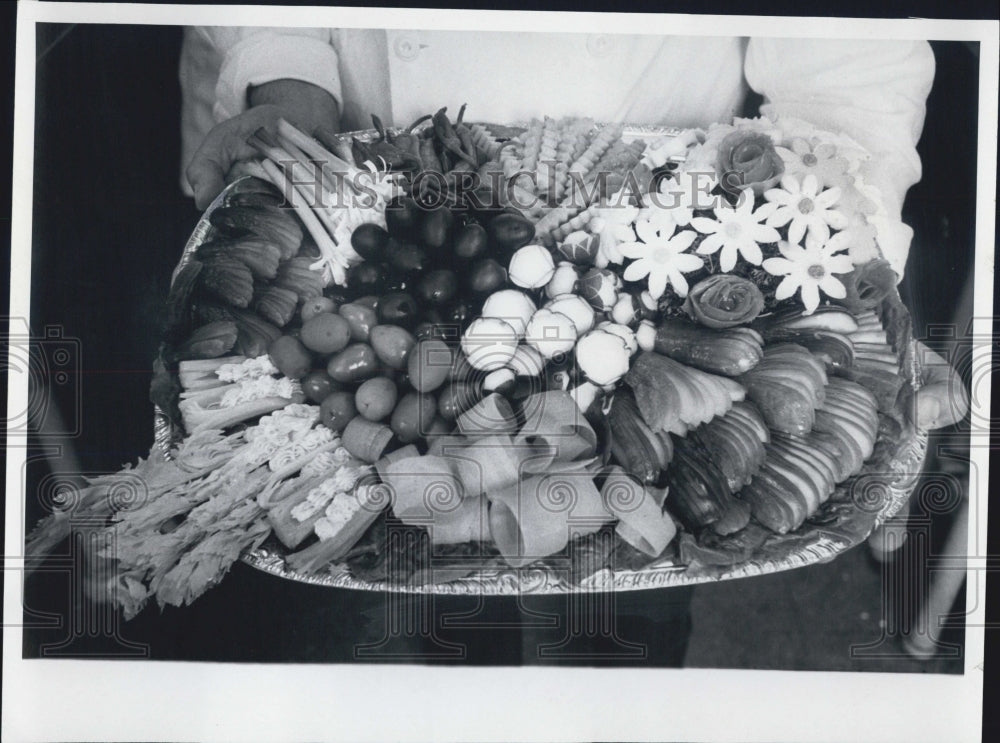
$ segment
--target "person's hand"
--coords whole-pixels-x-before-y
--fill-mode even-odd
[[[918,340],[916,347],[917,361],[921,370],[922,384],[915,397],[914,410],[914,422],[918,428],[925,430],[941,428],[951,425],[961,420],[968,413],[969,403],[968,394],[960,377],[945,359]]]
[[[194,193],[196,207],[203,211],[223,189],[230,169],[236,162],[254,157],[258,154],[246,141],[252,134],[261,128],[274,135],[278,122],[282,117],[309,135],[319,128],[328,130],[337,124],[339,117],[337,102],[328,92],[314,85],[296,80],[278,80],[251,88],[247,98],[251,107],[244,112],[218,125],[211,130],[194,156],[185,173]]]

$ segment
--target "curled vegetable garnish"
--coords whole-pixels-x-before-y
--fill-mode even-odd
[[[891,292],[896,285],[898,278],[895,272],[885,260],[877,259],[855,267],[850,273],[841,276],[846,290],[846,296],[841,302],[849,309],[855,312],[877,307]]]
[[[684,305],[686,313],[699,323],[710,328],[726,328],[749,323],[759,315],[764,306],[764,298],[759,288],[751,281],[741,277],[725,274],[715,274],[700,281],[691,289]]]
[[[719,145],[716,166],[721,185],[726,190],[734,194],[749,186],[759,195],[776,184],[784,171],[784,165],[774,146],[773,142],[766,134],[750,131],[736,130],[725,137]]]

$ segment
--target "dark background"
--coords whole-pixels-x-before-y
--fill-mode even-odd
[[[176,75],[181,33],[177,27],[38,26],[31,326],[36,333],[49,324],[61,328],[65,337],[79,339],[81,376],[57,395],[68,423],[80,422],[81,433],[71,442],[82,472],[106,472],[146,454],[152,441],[148,367],[157,347],[157,313],[179,253],[198,216],[178,188],[180,93]],[[961,672],[961,659],[919,663],[902,656],[876,661],[849,658],[849,645],[877,642],[885,609],[880,599],[881,572],[860,548],[832,563],[764,578],[698,588],[693,603],[694,627],[687,664],[714,667]],[[120,625],[116,639],[76,637],[61,652],[128,653],[128,643],[144,644],[154,659],[348,661],[362,603],[377,623],[382,607],[366,595],[286,583],[238,565],[224,583],[187,609],[148,610],[130,624]],[[923,313],[918,325],[949,322],[959,289],[972,264],[978,50],[964,43],[934,43],[938,69],[920,149],[925,178],[909,192],[904,218],[917,232],[904,290]],[[66,639],[70,586],[64,573],[40,573],[28,582],[25,599],[28,610],[64,618],[60,626],[44,627],[40,618],[25,633],[25,655],[35,656]],[[35,496],[43,477],[61,464],[38,459],[28,466],[28,523],[42,513]],[[935,528],[934,539],[939,543],[949,521],[944,517]],[[944,640],[961,643],[961,631],[949,630]]]

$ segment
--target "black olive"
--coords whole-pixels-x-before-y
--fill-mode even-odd
[[[471,260],[479,257],[487,250],[487,232],[481,225],[472,221],[461,229],[456,237],[454,245],[454,251],[457,257]]]
[[[372,223],[364,223],[357,227],[351,235],[351,244],[354,250],[366,261],[380,261],[385,258],[387,245],[390,237],[388,232],[379,225]]]
[[[446,269],[441,269],[428,272],[422,275],[417,283],[416,289],[417,295],[423,302],[433,305],[443,305],[452,300],[457,292],[457,277],[454,271]]]
[[[490,293],[496,290],[506,282],[507,272],[502,265],[492,258],[476,261],[470,268],[467,280],[469,289],[474,293],[481,294]]]
[[[403,273],[412,273],[422,271],[428,261],[426,252],[412,243],[401,242],[391,239],[386,247],[388,262],[393,268]]]
[[[421,210],[412,198],[405,196],[401,196],[391,199],[386,207],[385,214],[388,232],[393,237],[399,240],[409,241],[415,239]]]
[[[410,294],[403,292],[393,292],[382,296],[379,300],[377,310],[378,319],[380,324],[398,325],[405,328],[412,328],[416,322],[419,310],[416,300]]]
[[[383,290],[386,277],[386,270],[381,264],[364,261],[350,268],[347,273],[347,283],[350,289],[362,294],[381,291]]]
[[[420,222],[420,241],[431,254],[440,254],[449,241],[454,218],[450,209],[446,207],[441,207],[436,209],[423,212],[422,218]]]

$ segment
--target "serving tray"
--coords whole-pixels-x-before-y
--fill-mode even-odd
[[[349,573],[345,565],[332,564],[326,572],[310,575],[288,569],[282,547],[274,540],[242,556],[242,561],[254,568],[283,579],[338,588],[386,592],[464,595],[552,594],[641,590],[747,578],[826,562],[864,541],[876,528],[904,508],[919,479],[927,449],[927,434],[906,422],[889,436],[881,431],[874,456],[869,459],[861,473],[839,485],[831,498],[798,531],[783,535],[773,534],[746,559],[727,566],[691,564],[685,566],[672,557],[638,570],[602,570],[575,584],[567,579],[570,566],[551,560],[521,568],[489,567],[455,580],[418,585],[360,580]],[[241,182],[243,178],[233,181],[205,211],[184,248],[174,276],[212,232],[209,216]],[[157,407],[154,412],[154,446],[169,459],[176,435],[166,415]],[[903,373],[914,392],[919,386],[918,356],[911,339],[907,338],[908,349],[902,349]],[[679,135],[680,129],[651,126],[628,126],[623,133],[623,140]],[[897,293],[893,292],[882,309],[887,312],[906,312]],[[377,134],[373,131],[347,133],[341,136],[370,140]],[[453,563],[441,570],[454,569]]]

